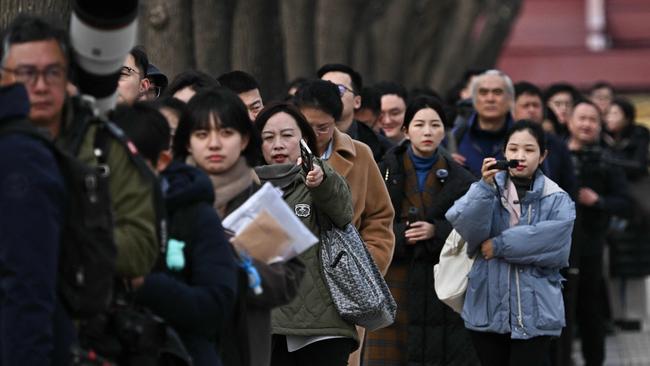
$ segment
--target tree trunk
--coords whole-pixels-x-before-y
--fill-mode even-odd
[[[45,17],[49,21],[65,29],[69,29],[69,22],[71,10],[71,0],[0,0],[0,29],[5,29],[15,18],[19,13],[26,13]]]
[[[405,56],[403,50],[405,40],[408,40],[408,35],[406,31],[406,26],[410,21],[409,17],[413,14],[414,5],[417,0],[393,0],[387,6],[383,18],[378,21],[373,27],[374,48],[376,51],[372,58],[376,64],[374,69],[375,73],[372,77],[376,81],[387,80],[402,82],[402,81],[407,70],[404,70],[405,62]]]
[[[487,20],[479,37],[475,44],[471,58],[473,67],[482,68],[491,68],[496,64],[504,43],[510,33],[512,26],[520,11],[522,0],[516,0],[500,1],[492,0],[490,9],[487,12]]]
[[[349,53],[353,39],[353,28],[355,24],[356,1],[348,0],[328,0],[326,1],[318,1],[316,13],[316,52],[317,68],[327,63],[338,63],[349,64],[351,57]]]
[[[315,22],[316,0],[281,0],[281,25],[285,42],[285,53],[286,67],[285,71],[289,81],[299,77],[313,77],[316,69],[316,62],[314,41],[315,39]]]
[[[442,35],[445,42],[444,49],[440,52],[437,64],[432,74],[430,84],[436,90],[444,95],[447,91],[462,75],[470,61],[471,49],[468,49],[476,20],[480,14],[481,6],[481,0],[458,0],[455,11],[446,22],[446,28]]]
[[[409,70],[404,76],[404,85],[415,87],[423,87],[428,85],[433,67],[436,63],[436,56],[440,55],[446,45],[446,42],[440,42],[442,37],[439,35],[445,31],[444,26],[449,26],[445,21],[453,11],[453,5],[456,0],[431,0],[424,1],[417,5],[414,12],[413,21],[408,25],[409,29],[409,41],[405,43],[406,64],[405,69]]]
[[[193,0],[192,8],[193,12],[193,19],[194,51],[196,62],[196,66],[198,69],[216,77],[225,72],[230,71],[230,56],[232,37],[232,30],[235,1],[231,0]]]
[[[280,32],[279,17],[279,5],[278,0],[238,0],[234,17],[234,24],[232,58],[233,69],[240,69],[253,75],[261,86],[262,96],[266,99],[282,95],[285,87],[285,70],[283,44]]]
[[[145,0],[140,3],[139,28],[140,43],[144,45],[150,61],[166,74],[171,81],[176,74],[195,67],[192,33],[191,8],[191,2],[184,0]]]
[[[373,28],[385,13],[391,0],[373,0],[364,2],[358,6],[357,13],[357,19],[354,30],[352,48],[350,52],[351,64],[363,77],[363,82],[364,86],[372,84],[375,73],[376,61],[375,63],[376,45],[374,41]]]

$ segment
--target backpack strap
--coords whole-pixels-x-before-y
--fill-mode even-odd
[[[120,128],[110,121],[96,118],[97,128],[93,149],[96,157],[100,166],[103,166],[107,173],[110,174],[110,170],[107,164],[109,152],[110,152],[109,143],[111,139],[116,140],[126,149],[129,159],[139,172],[147,181],[151,182],[153,193],[153,203],[156,216],[156,231],[160,248],[159,258],[164,259],[167,251],[168,231],[163,195],[160,182],[158,178],[150,167],[146,163],[143,157],[139,154],[137,149]]]

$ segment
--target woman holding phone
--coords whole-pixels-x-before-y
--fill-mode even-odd
[[[282,190],[285,201],[301,220],[319,238],[321,224],[326,221],[341,228],[352,221],[352,208],[351,195],[346,182],[325,162],[310,155],[309,150],[316,151],[316,137],[313,130],[302,114],[290,103],[269,104],[256,118],[255,125],[261,134],[263,158],[268,165],[255,168],[261,182],[269,182]],[[346,366],[349,354],[359,346],[355,326],[343,320],[337,312],[323,278],[319,254],[320,246],[319,242],[298,257],[305,263],[307,270],[296,297],[291,303],[274,310],[272,315],[273,335],[273,349],[271,366],[313,365]],[[305,158],[301,158],[301,139],[306,142],[302,152]]]

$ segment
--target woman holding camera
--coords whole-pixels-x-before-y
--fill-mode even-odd
[[[516,122],[506,135],[504,157],[517,161],[517,166],[501,171],[495,168],[495,158],[487,158],[482,162],[482,180],[473,184],[468,192],[447,212],[446,217],[467,242],[468,255],[476,258],[468,277],[468,283],[462,315],[482,365],[544,365],[551,338],[559,336],[565,323],[564,307],[562,298],[560,269],[568,265],[572,230],[575,217],[575,206],[569,195],[542,173],[540,167],[547,154],[542,127],[533,122],[524,120]]]
[[[442,106],[435,98],[424,96],[415,99],[407,105],[403,128],[407,140],[387,152],[380,166],[395,212],[393,228],[396,240],[395,251],[392,262],[386,275],[386,280],[398,305],[396,324],[368,334],[365,355],[366,362],[387,361],[386,354],[403,365],[476,365],[476,358],[467,333],[459,316],[436,298],[431,268],[437,263],[442,246],[452,227],[444,216],[455,200],[464,194],[475,179],[470,173],[452,160],[444,149],[439,146],[445,135],[445,114]],[[391,339],[403,340],[404,344],[386,341]]]
[[[252,167],[257,163],[260,149],[259,135],[249,120],[246,108],[237,95],[223,87],[211,90],[200,92],[189,101],[190,118],[180,120],[173,144],[175,158],[188,161],[191,165],[195,165],[210,177],[214,190],[214,207],[221,219],[235,210],[257,191],[260,185]],[[242,269],[239,273],[239,290],[233,315],[228,323],[219,344],[223,363],[227,366],[267,366],[270,360],[271,348],[271,309],[286,304],[295,296],[305,268],[298,258],[284,263],[266,264],[253,259],[252,263],[261,278],[262,293],[257,295],[249,287],[248,278]]]
[[[343,227],[352,221],[352,205],[350,192],[345,180],[326,163],[314,157],[309,150],[316,151],[316,135],[306,119],[294,106],[284,103],[268,105],[256,118],[255,125],[261,133],[263,157],[267,165],[255,168],[261,182],[270,182],[284,192],[284,199],[302,221],[316,236],[320,236],[320,223],[326,220],[338,227]],[[315,365],[342,366],[347,364],[349,354],[359,346],[355,327],[342,319],[334,306],[330,293],[324,282],[319,254],[320,246],[319,242],[299,256],[307,269],[296,298],[287,305],[274,309],[272,316],[273,332],[273,342],[272,365],[292,366]],[[301,139],[305,139],[307,147],[301,152]]]

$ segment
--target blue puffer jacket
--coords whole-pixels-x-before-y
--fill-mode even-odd
[[[497,196],[499,191],[503,196],[507,173],[501,171],[495,178],[499,189],[481,180],[473,184],[465,195],[457,201],[447,213],[446,218],[468,243],[468,255],[477,255],[470,273],[462,316],[468,329],[503,334],[511,333],[512,339],[526,339],[544,335],[559,336],[565,323],[561,286],[562,278],[558,270],[568,265],[573,224],[575,217],[575,206],[569,195],[538,170],[533,183],[532,191],[528,191],[521,203],[521,216],[518,224],[510,228],[510,214],[505,207],[505,198]],[[480,254],[480,244],[491,237],[494,248],[494,258],[486,261]]]

